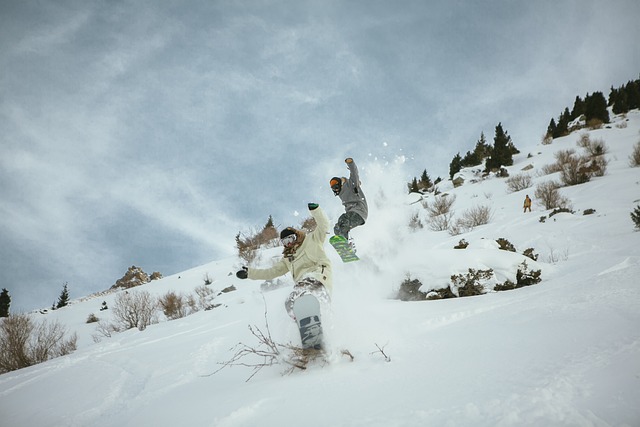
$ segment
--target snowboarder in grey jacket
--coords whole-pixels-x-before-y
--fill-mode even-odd
[[[365,195],[362,189],[357,166],[353,159],[350,157],[344,160],[350,172],[349,178],[343,177],[333,177],[330,181],[330,185],[334,195],[340,197],[342,203],[345,208],[345,213],[340,216],[334,227],[334,234],[342,236],[347,239],[349,238],[348,234],[351,229],[364,224],[368,216],[368,207]]]

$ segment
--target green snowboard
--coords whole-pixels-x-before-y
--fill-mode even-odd
[[[344,263],[349,262],[360,260],[356,254],[346,238],[342,236],[334,235],[329,240],[330,244],[334,247]]]

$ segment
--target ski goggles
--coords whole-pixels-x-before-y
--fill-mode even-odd
[[[290,234],[281,239],[282,244],[285,246],[287,246],[294,243],[296,240],[296,235],[294,234]]]

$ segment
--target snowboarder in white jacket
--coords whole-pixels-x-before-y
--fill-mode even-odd
[[[356,227],[364,224],[368,216],[368,207],[365,195],[362,189],[357,166],[353,159],[350,157],[344,160],[350,172],[349,178],[343,177],[333,177],[330,181],[330,185],[334,195],[340,198],[345,209],[345,213],[340,216],[334,227],[334,234],[342,236],[347,239],[350,230]]]
[[[308,234],[292,227],[288,227],[281,231],[280,236],[283,247],[283,258],[270,268],[262,269],[242,267],[236,274],[239,279],[246,279],[269,280],[291,272],[295,284],[293,290],[285,302],[285,307],[289,315],[294,319],[293,308],[294,301],[299,297],[307,293],[313,294],[321,303],[329,304],[332,287],[332,268],[331,263],[324,250],[324,242],[330,226],[328,218],[322,209],[315,203],[309,203],[308,207],[311,215],[315,220],[317,225],[314,231]]]

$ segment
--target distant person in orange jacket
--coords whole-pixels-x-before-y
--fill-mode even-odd
[[[528,209],[530,213],[531,211],[531,204],[532,202],[528,195],[526,195],[524,202],[524,211],[526,214],[527,210]]]

